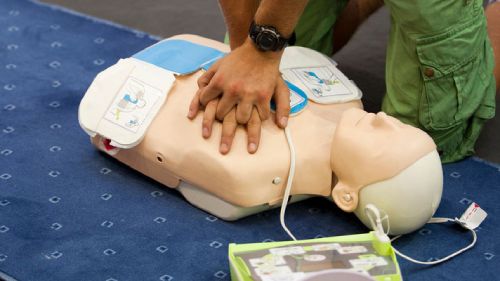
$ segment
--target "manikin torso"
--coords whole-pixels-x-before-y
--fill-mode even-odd
[[[290,154],[284,132],[276,126],[272,118],[263,122],[259,149],[254,155],[247,153],[247,137],[245,129],[240,126],[237,130],[232,148],[228,155],[220,155],[218,148],[220,140],[221,123],[214,124],[213,133],[209,139],[204,139],[201,135],[202,112],[192,121],[186,117],[190,101],[198,89],[196,81],[202,73],[201,70],[193,74],[178,77],[165,103],[148,129],[142,142],[134,148],[120,151],[114,156],[122,162],[170,187],[177,187],[181,180],[191,183],[232,204],[244,207],[249,207],[268,203],[272,205],[281,201],[289,170]],[[310,102],[305,109],[296,116],[290,118],[289,125],[296,151],[296,171],[293,183],[292,194],[305,194],[327,196],[331,194],[333,176],[330,163],[331,145],[336,125],[342,113],[349,108],[362,108],[361,101],[352,101],[347,103],[323,105]],[[174,38],[187,40],[227,52],[229,47],[219,42],[195,36],[184,35]],[[102,140],[94,138],[95,145]]]
[[[150,117],[150,127],[144,127],[142,140],[137,138],[138,134],[132,135],[99,117],[99,112],[115,112],[107,103],[124,95],[116,93],[133,69],[138,69],[133,77],[154,83],[165,83],[165,78],[174,79],[172,75],[168,77],[140,61],[130,59],[112,66],[98,75],[80,104],[79,119],[83,129],[90,134],[95,145],[122,162],[169,187],[178,189],[189,202],[221,218],[233,220],[277,206],[282,201],[289,174],[293,166],[295,173],[290,182],[292,201],[303,199],[305,195],[331,197],[343,211],[353,212],[367,225],[367,220],[363,213],[365,204],[374,204],[382,207],[383,211],[391,217],[397,232],[402,233],[413,231],[425,223],[435,211],[439,203],[442,190],[441,164],[432,139],[423,131],[405,124],[383,113],[374,114],[363,111],[361,100],[330,104],[319,104],[310,100],[300,113],[290,118],[288,125],[295,152],[295,166],[291,165],[291,152],[284,130],[279,129],[271,118],[262,123],[261,139],[258,151],[254,154],[247,153],[247,136],[244,127],[237,128],[231,151],[226,155],[219,154],[221,123],[215,123],[210,139],[204,139],[201,134],[202,112],[192,121],[186,117],[191,100],[198,89],[197,80],[203,72],[198,71],[189,75],[177,76],[172,87],[157,108],[158,112]],[[180,35],[170,39],[180,39],[228,52],[227,46],[215,41],[192,35]],[[289,67],[304,62],[309,65],[313,52],[305,56],[296,48],[287,50],[289,55],[281,62]],[[131,141],[132,145],[125,149],[112,149],[101,134],[106,135],[113,130],[116,138],[112,141],[123,140]],[[140,91],[127,99],[134,103],[139,102]],[[161,60],[170,58],[161,53]],[[117,99],[119,108],[122,101]]]

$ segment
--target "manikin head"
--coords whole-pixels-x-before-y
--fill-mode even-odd
[[[331,167],[338,180],[332,191],[332,195],[335,202],[342,210],[355,213],[366,226],[370,227],[370,223],[365,211],[365,205],[374,204],[380,211],[382,216],[387,215],[389,219],[384,222],[387,231],[387,224],[391,234],[402,234],[414,231],[427,223],[438,207],[442,192],[442,166],[433,141],[427,134],[416,128],[402,123],[398,120],[381,112],[377,114],[369,113],[359,109],[350,109],[343,114],[335,133],[332,144]]]

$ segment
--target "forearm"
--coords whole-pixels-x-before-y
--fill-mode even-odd
[[[274,26],[284,37],[290,37],[293,32],[298,21],[307,3],[307,0],[262,0],[255,15],[255,21],[257,24]]]
[[[235,49],[244,43],[248,35],[248,31],[251,23],[259,6],[260,0],[219,0],[219,4],[225,19],[225,21],[229,36],[231,50]]]
[[[500,88],[500,2],[497,2],[490,5],[486,8],[486,14],[488,25],[488,31],[490,40],[493,48],[495,59],[496,65],[494,70],[495,78],[496,78],[497,92]]]
[[[307,0],[239,0],[218,0],[224,16],[229,35],[230,42],[230,46],[232,50],[243,44],[247,38],[250,25],[253,19],[257,24],[274,26],[283,36],[288,37],[292,34],[295,27],[307,3]]]

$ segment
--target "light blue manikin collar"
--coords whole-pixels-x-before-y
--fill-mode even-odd
[[[216,61],[225,55],[225,53],[212,48],[182,40],[171,39],[173,40],[165,40],[158,43],[135,54],[133,58],[138,59],[162,68],[173,72],[177,74],[184,75],[192,73],[202,68],[206,70]]]

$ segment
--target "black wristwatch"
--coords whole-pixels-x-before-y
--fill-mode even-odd
[[[296,38],[294,31],[290,37],[291,38],[285,38],[279,33],[275,27],[266,25],[257,25],[253,20],[249,30],[249,36],[252,40],[258,49],[262,51],[279,51],[289,45],[294,45]]]

